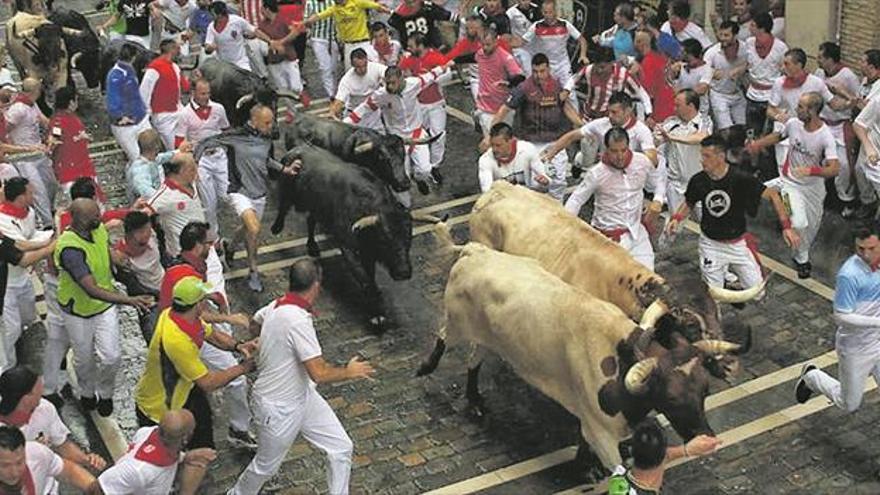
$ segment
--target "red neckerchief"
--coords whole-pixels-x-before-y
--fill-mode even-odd
[[[197,257],[190,252],[186,251],[180,252],[180,258],[193,268],[204,277],[207,271],[206,260]]]
[[[28,465],[25,463],[25,468],[21,478],[20,486],[13,489],[16,491],[9,491],[0,485],[0,495],[37,495],[34,480]]]
[[[210,116],[212,108],[210,104],[202,106],[198,105],[195,101],[191,101],[190,104],[192,109],[199,119],[204,121],[208,119]]]
[[[416,4],[412,7],[408,5],[404,2],[401,2],[396,11],[400,16],[407,17],[412,15],[418,12],[422,6],[422,2],[416,2]]]
[[[384,44],[373,44],[373,46],[376,51],[380,56],[385,57],[391,55],[393,47],[392,43],[390,41]]]
[[[680,32],[685,29],[689,22],[688,20],[680,19],[676,20],[670,17],[669,21],[671,29],[676,33]]]
[[[229,16],[224,16],[221,18],[219,18],[214,22],[215,26],[215,30],[219,33],[223,31],[226,27],[228,24],[229,20]]]
[[[624,160],[625,165],[621,168],[611,165],[612,160],[610,154],[607,150],[602,154],[602,162],[616,169],[623,170],[627,169],[631,163],[633,159],[633,153],[631,150],[627,150]]]
[[[12,203],[4,201],[5,202],[0,203],[0,213],[6,214],[14,217],[19,219],[23,219],[27,217],[29,212],[28,208],[22,208]]]
[[[288,292],[284,295],[276,300],[275,308],[285,305],[292,305],[297,306],[305,310],[314,315],[318,314],[313,308],[312,304],[304,298],[297,294],[292,292]]]
[[[636,118],[634,116],[622,126],[625,130],[629,130],[633,128],[636,124],[638,122]]]
[[[32,106],[34,105],[34,101],[28,95],[23,93],[19,93],[15,98],[13,102],[14,103],[16,102],[20,102],[28,106]]]
[[[184,333],[189,337],[198,348],[201,348],[204,342],[205,336],[204,326],[200,318],[193,322],[183,318],[183,316],[171,309],[169,312],[169,317],[180,329]]]
[[[190,190],[179,184],[171,179],[165,178],[165,184],[168,188],[179,191],[184,193],[191,198],[195,198],[195,192]]]
[[[517,147],[517,141],[514,137],[511,141],[511,150],[509,155],[507,159],[502,159],[498,157],[495,157],[496,161],[501,165],[506,165],[512,162],[516,155]]]
[[[739,51],[739,40],[735,38],[733,44],[728,48],[722,48],[725,58],[729,61],[735,60]]]
[[[178,462],[178,456],[171,453],[167,447],[162,442],[159,435],[159,429],[155,428],[150,434],[144,442],[140,446],[135,454],[135,458],[144,462],[161,467],[166,467],[174,465]]]
[[[774,38],[772,34],[765,33],[760,31],[755,37],[755,45],[756,51],[760,58],[766,58],[769,54],[771,50],[774,43]]]
[[[34,411],[29,412],[31,413],[20,411],[14,411],[8,415],[0,415],[0,423],[12,426],[19,427],[19,428],[29,423],[29,422]]]
[[[807,79],[808,73],[804,70],[800,76],[794,77],[785,76],[783,82],[783,88],[788,89],[793,89],[801,87]]]

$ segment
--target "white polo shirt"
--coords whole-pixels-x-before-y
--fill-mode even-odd
[[[194,147],[203,139],[217,135],[230,126],[225,109],[221,104],[213,101],[208,101],[207,109],[201,109],[194,101],[190,101],[179,113],[176,135],[184,138],[191,143]]]
[[[545,166],[536,147],[527,141],[517,140],[515,144],[514,158],[506,163],[499,163],[490,148],[479,159],[479,170],[478,175],[481,191],[486,192],[490,189],[494,181],[503,180],[513,184],[524,185],[531,189],[537,189],[541,187],[534,179],[539,175],[546,175]]]
[[[784,88],[783,84],[786,76],[778,77],[774,82],[769,101],[769,105],[785,111],[786,111],[790,118],[795,116],[798,102],[802,95],[809,92],[816,92],[821,95],[826,104],[834,97],[823,80],[812,74],[808,74],[806,79],[800,87],[796,88]]]
[[[341,79],[339,82],[336,95],[334,99],[343,103],[348,111],[352,110],[365,101],[368,97],[382,86],[386,66],[376,62],[368,62],[366,74],[362,76],[356,73],[354,68],[350,68]]]
[[[37,104],[27,105],[22,102],[18,101],[10,105],[5,114],[7,125],[7,134],[8,142],[18,145],[34,145],[42,142],[40,131],[40,120],[41,112]]]
[[[56,484],[55,478],[60,475],[64,467],[64,462],[62,458],[47,447],[35,441],[27,441],[25,447],[26,463],[31,475],[33,481],[36,494],[43,494],[48,493],[49,488]]]
[[[698,25],[692,22],[688,22],[682,30],[674,33],[671,26],[670,21],[665,21],[660,29],[661,31],[674,36],[680,42],[689,39],[695,39],[701,44],[704,49],[711,45],[711,42],[703,29]]]
[[[701,159],[701,144],[689,144],[673,141],[669,141],[660,146],[660,154],[666,159],[668,180],[677,186],[680,192],[684,192],[691,177],[702,170]],[[697,113],[694,118],[686,122],[674,115],[665,120],[661,125],[670,136],[682,137],[702,132],[711,134],[713,127],[711,119],[701,113]]]
[[[205,44],[215,44],[217,48],[216,53],[218,58],[231,63],[239,67],[247,70],[250,66],[245,47],[246,41],[244,37],[245,32],[249,34],[254,32],[256,29],[243,18],[233,14],[229,14],[229,18],[224,30],[217,32],[215,22],[211,22],[207,28]]]
[[[19,427],[28,442],[38,442],[42,444],[47,444],[53,448],[56,448],[64,443],[68,438],[70,431],[60,418],[54,405],[42,398],[26,424]]]
[[[638,152],[643,152],[656,149],[652,133],[644,122],[636,120],[629,127],[625,127],[630,141],[629,146],[631,150]],[[591,137],[597,141],[600,152],[605,151],[604,136],[613,126],[608,117],[604,117],[590,121],[580,128],[583,137]]]
[[[197,185],[193,184],[195,194],[191,195],[174,183],[166,179],[164,183],[150,199],[147,205],[153,213],[158,214],[160,224],[165,233],[165,242],[168,255],[176,256],[181,252],[179,237],[184,227],[191,222],[206,222],[204,208],[199,198]]]
[[[741,93],[738,83],[738,78],[733,78],[729,77],[730,72],[738,65],[747,63],[747,54],[745,41],[739,40],[735,59],[731,61],[726,56],[720,43],[717,43],[706,50],[703,57],[710,69],[707,73],[705,73],[701,82],[709,84],[712,92],[713,91],[727,95],[735,95]],[[715,70],[721,71],[721,76],[717,79],[713,77]]]
[[[602,231],[612,230],[622,228],[633,229],[640,225],[644,198],[644,190],[655,169],[650,159],[640,153],[633,153],[632,161],[623,171],[601,162],[587,171],[582,181],[575,189],[565,204],[565,209],[577,216],[581,208],[591,197],[595,195],[591,225]]]
[[[258,375],[253,387],[253,396],[271,402],[291,404],[303,398],[308,389],[315,386],[302,362],[322,356],[322,350],[318,341],[311,313],[305,309],[291,302],[291,295],[287,294],[263,307],[254,316],[254,321],[261,323],[260,348],[257,363]]]
[[[105,494],[124,495],[165,495],[171,492],[179,463],[183,456],[182,452],[176,460],[172,459],[165,453],[161,444],[155,441],[158,434],[158,426],[140,428],[135,434],[129,451],[125,454],[111,467],[106,470],[98,477],[98,481]]]

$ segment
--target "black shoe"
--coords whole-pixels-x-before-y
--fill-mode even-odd
[[[64,404],[64,399],[57,393],[46,395],[42,398],[53,404],[58,411],[60,411]]]
[[[796,268],[798,279],[807,279],[811,277],[812,266],[810,262],[803,263],[799,263],[793,260]]]
[[[105,399],[103,398],[97,401],[97,410],[99,414],[103,417],[108,417],[112,414],[114,409],[113,407],[113,403],[112,399]]]
[[[805,381],[805,375],[810,371],[819,369],[815,365],[807,364],[802,369],[799,378],[796,383],[795,390],[795,396],[796,400],[799,404],[803,404],[810,399],[814,392],[810,388]]]
[[[417,188],[420,193],[424,195],[428,195],[430,193],[430,189],[426,181],[424,181],[416,180],[415,183],[416,181]]]
[[[573,178],[576,179],[580,178],[584,171],[581,167],[576,166],[572,166],[571,169],[571,173]]]
[[[438,186],[442,185],[443,183],[443,177],[440,172],[439,168],[435,167],[433,169],[432,167],[430,174],[433,179]]]
[[[223,252],[224,257],[227,267],[231,267],[231,266],[234,261],[234,255],[235,253],[231,242],[225,239],[221,243],[223,248],[224,254]]]
[[[97,401],[95,397],[80,397],[80,404],[83,409],[87,412],[91,411],[95,409],[97,405]]]

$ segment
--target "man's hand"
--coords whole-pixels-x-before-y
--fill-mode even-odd
[[[185,464],[201,468],[205,468],[213,461],[217,458],[217,454],[215,450],[210,448],[200,448],[196,449],[190,450],[186,453],[184,460]]]
[[[226,316],[227,322],[232,325],[247,329],[250,324],[250,320],[249,316],[243,313],[237,313]]]
[[[111,249],[110,251],[112,263],[117,266],[127,267],[130,261],[129,256],[120,250],[116,249]]]
[[[152,296],[144,295],[129,297],[126,303],[127,304],[136,308],[138,311],[146,313],[154,304],[154,300]]]
[[[282,169],[282,173],[283,173],[292,177],[297,175],[301,171],[302,165],[302,161],[299,159],[294,159],[290,164],[286,166]]]
[[[90,454],[86,454],[86,459],[89,467],[96,471],[102,471],[106,468],[107,464],[106,460],[97,454],[93,453],[88,453]]]
[[[775,114],[774,119],[775,121],[780,123],[785,124],[789,119],[788,113],[785,111],[780,111]]]
[[[245,359],[239,364],[244,368],[245,372],[245,373],[249,373],[255,369],[256,365],[255,361],[253,357],[249,357]]]
[[[117,125],[124,125],[133,124],[134,122],[130,117],[126,116],[124,116],[117,121]]]
[[[543,186],[548,186],[550,181],[548,177],[542,174],[537,174],[535,177],[535,181],[539,184]]]
[[[559,94],[559,99],[561,102],[565,102],[569,97],[570,95],[570,91],[566,90],[562,90]]]
[[[237,346],[237,350],[243,354],[247,358],[252,358],[256,356],[259,351],[259,337],[250,341],[244,342]]]
[[[182,141],[177,150],[182,153],[190,153],[193,151],[193,147],[191,142],[187,140],[183,140],[185,141]]]
[[[714,452],[717,448],[721,446],[722,442],[719,438],[712,436],[704,435],[700,435],[695,437],[686,443],[685,448],[686,451],[689,456],[700,456],[709,454]]]
[[[783,237],[785,242],[790,248],[795,249],[799,246],[800,242],[800,238],[793,228],[788,228],[783,230]]]
[[[579,63],[583,66],[585,66],[589,65],[589,58],[585,55],[580,55],[578,61],[579,59]]]
[[[547,147],[540,153],[539,158],[545,163],[550,161],[562,150],[558,150],[555,145],[552,145]]]
[[[755,140],[746,142],[744,149],[751,155],[757,155],[761,152],[762,148]]]
[[[650,201],[645,208],[645,221],[650,225],[656,224],[658,218],[662,210],[662,204],[658,201]]]
[[[270,48],[277,53],[281,53],[285,51],[284,44],[280,41],[282,40],[272,40],[269,44]]]
[[[490,140],[488,136],[482,139],[478,145],[478,149],[480,153],[483,153],[490,148]]]
[[[664,229],[667,236],[673,236],[678,232],[681,221],[673,215],[671,215]]]
[[[374,368],[367,361],[363,361],[359,356],[355,356],[347,363],[346,369],[349,374],[349,378],[362,378],[371,379],[371,377],[375,372]]]
[[[867,161],[870,166],[876,166],[880,160],[880,153],[872,146],[866,146],[866,157]]]
[[[146,198],[140,197],[138,197],[131,206],[132,211],[133,210],[141,210],[148,209],[148,201]]]

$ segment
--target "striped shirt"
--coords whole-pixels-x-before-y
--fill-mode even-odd
[[[590,64],[582,68],[570,78],[564,86],[565,91],[574,91],[582,81],[588,86],[587,100],[583,104],[583,114],[591,118],[606,117],[608,104],[611,96],[614,92],[624,92],[632,98],[640,101],[647,106],[646,113],[651,112],[650,98],[644,89],[625,67],[615,62],[610,72],[605,78],[600,77],[594,70],[596,64]]]
[[[336,42],[336,31],[333,17],[320,20],[316,22],[309,27],[309,37],[326,40],[332,42]],[[306,0],[306,8],[305,19],[320,12],[333,4],[334,0]]]
[[[262,0],[240,0],[240,16],[246,20],[250,24],[255,26],[258,25],[261,19]]]

